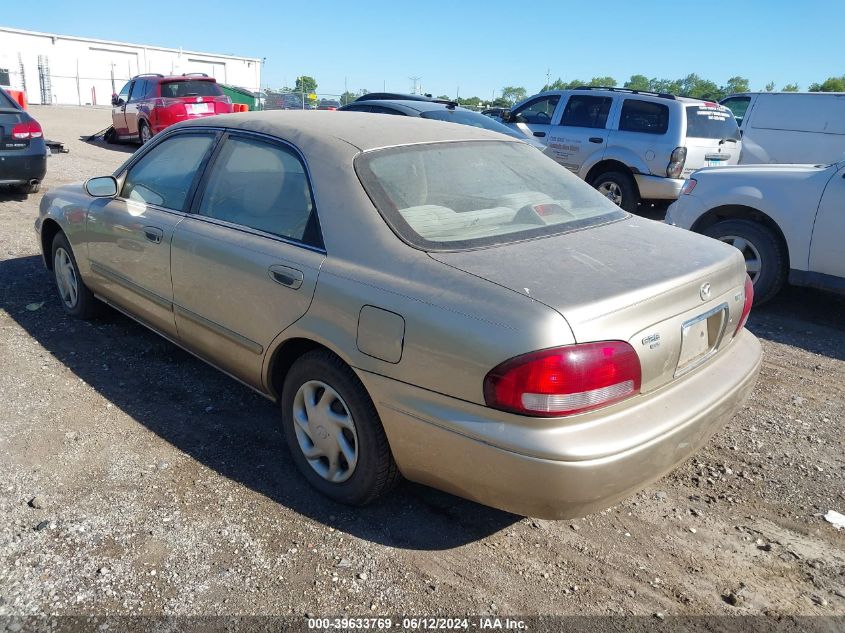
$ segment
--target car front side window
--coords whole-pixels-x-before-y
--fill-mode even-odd
[[[213,133],[189,134],[184,133],[169,138],[161,142],[141,157],[139,161],[129,168],[119,196],[125,199],[158,206],[179,211],[183,210],[197,170],[211,147],[215,137]]]
[[[233,136],[226,141],[212,167],[198,212],[200,215],[247,227],[267,233],[317,246],[322,245],[314,211],[313,197],[304,165],[294,151],[281,145],[257,139]]]
[[[131,87],[133,82],[130,81],[125,84],[118,95],[119,99],[124,103],[128,100]]]
[[[552,116],[560,98],[557,94],[545,97],[542,97],[528,103],[513,112],[516,121],[529,124],[550,124]]]

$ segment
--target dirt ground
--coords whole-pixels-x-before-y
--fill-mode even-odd
[[[41,194],[24,197],[1,192],[0,209],[0,615],[51,614],[313,614],[582,614],[688,615],[693,614],[845,614],[845,534],[822,518],[830,509],[845,513],[845,297],[792,288],[753,313],[748,327],[762,340],[765,356],[759,383],[750,402],[697,456],[643,492],[607,510],[578,520],[551,522],[514,516],[416,485],[404,484],[382,504],[360,510],[335,505],[312,492],[298,475],[286,452],[277,410],[269,402],[115,312],[91,324],[64,317],[50,276],[42,267],[32,228]],[[78,139],[108,125],[109,110],[63,107],[31,108],[49,138],[65,142],[71,153],[50,156],[45,188],[110,172],[126,158],[133,147],[91,145]]]

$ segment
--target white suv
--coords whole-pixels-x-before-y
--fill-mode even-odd
[[[737,164],[741,149],[741,138],[736,121],[730,110],[716,103],[670,95],[622,89],[584,87],[568,90],[543,92],[519,103],[502,117],[503,122],[547,144],[550,150],[547,154],[591,184],[626,211],[635,212],[641,200],[673,200],[678,198],[685,178],[701,167]]]

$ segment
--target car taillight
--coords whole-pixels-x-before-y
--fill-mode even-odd
[[[12,129],[11,135],[14,139],[23,140],[39,138],[43,136],[43,132],[40,124],[35,121],[29,121],[15,124]]]
[[[683,186],[681,191],[681,195],[690,195],[695,188],[697,184],[696,180],[691,178],[686,181]]]
[[[673,178],[679,178],[682,174],[687,154],[687,150],[686,147],[678,147],[670,154],[670,161],[666,172],[668,177]]]
[[[744,288],[744,304],[740,319],[736,328],[734,335],[738,334],[740,330],[744,327],[749,317],[753,301],[754,295],[753,284],[748,274],[746,274]]]
[[[493,408],[536,417],[554,417],[571,415],[615,403],[638,393],[641,385],[641,369],[639,359],[632,346],[622,341],[607,341],[552,348],[523,355],[506,361],[488,373],[484,382],[484,393],[486,404]]]

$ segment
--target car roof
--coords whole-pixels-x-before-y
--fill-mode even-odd
[[[549,90],[538,93],[521,101],[521,104],[539,97],[550,95],[561,95],[571,93],[617,95],[649,99],[660,102],[665,102],[669,103],[673,101],[684,103],[706,103],[704,102],[716,103],[716,100],[708,100],[682,96],[678,96],[667,94],[616,88],[582,87],[558,90]]]
[[[383,147],[421,143],[466,140],[503,140],[519,142],[503,134],[476,127],[412,117],[386,116],[382,114],[348,112],[342,115],[329,111],[278,110],[274,111],[251,111],[190,120],[177,124],[176,128],[197,127],[222,127],[267,134],[287,140],[299,147],[306,154],[328,149],[339,150],[350,146],[362,152]]]
[[[162,83],[170,82],[191,80],[216,82],[216,79],[205,74],[188,73],[188,74],[166,76],[158,73],[144,73],[132,77],[132,80],[139,79],[152,79]]]
[[[374,100],[370,101],[364,100],[352,102],[357,105],[376,105],[380,106],[391,105],[396,105],[422,112],[434,110],[450,109],[458,109],[472,111],[466,108],[455,106],[449,107],[446,103],[431,101],[405,100],[401,99],[388,100]]]

